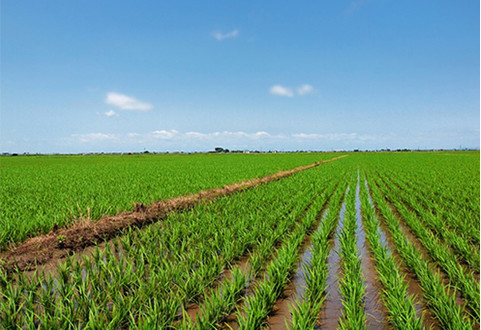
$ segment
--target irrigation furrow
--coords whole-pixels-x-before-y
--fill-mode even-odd
[[[291,318],[290,305],[299,297],[303,295],[306,283],[303,270],[303,266],[308,262],[311,257],[309,246],[311,245],[312,239],[308,231],[299,251],[300,256],[297,262],[295,271],[291,280],[284,289],[284,291],[276,303],[272,310],[272,314],[267,321],[267,327],[273,329],[282,328],[291,323]],[[319,223],[325,216],[324,209],[319,212],[315,225],[313,226],[318,228]]]
[[[356,189],[356,200],[355,204],[356,212],[356,221],[357,229],[356,233],[357,241],[357,248],[360,253],[362,272],[364,276],[365,291],[366,295],[364,300],[365,306],[365,312],[367,316],[367,328],[382,328],[387,322],[387,310],[382,301],[380,296],[382,288],[378,275],[375,268],[374,261],[367,245],[366,236],[361,213],[360,184],[359,171]]]
[[[238,325],[240,329],[257,329],[265,325],[265,321],[292,275],[294,271],[301,245],[308,232],[313,228],[318,217],[318,212],[321,206],[306,215],[302,222],[287,239],[284,246],[280,249],[276,259],[273,260],[267,267],[266,273],[263,279],[253,291],[253,295],[246,298],[245,304],[242,312],[238,314]]]
[[[341,200],[337,200],[337,197],[331,196],[329,203],[325,204],[323,208],[319,213],[318,218],[314,226],[316,228],[314,234],[308,232],[300,251],[301,256],[298,260],[295,273],[292,280],[285,289],[283,295],[273,308],[273,313],[268,320],[268,328],[282,328],[291,323],[292,315],[292,307],[295,303],[303,298],[305,294],[305,290],[312,290],[312,288],[307,287],[308,280],[306,272],[307,268],[310,263],[313,256],[312,251],[315,237],[325,224],[326,219],[329,212],[334,212],[334,210],[339,208],[339,204]],[[323,272],[319,268],[318,271]]]
[[[345,185],[338,191],[330,203],[328,212],[321,222],[318,228],[312,236],[312,243],[309,263],[304,265],[303,270],[305,275],[304,279],[306,286],[303,296],[290,307],[292,319],[291,326],[294,329],[313,329],[317,323],[318,315],[326,296],[325,291],[328,271],[327,262],[330,249],[330,237],[333,236],[344,196],[346,187]]]
[[[342,203],[333,239],[330,248],[330,252],[327,259],[327,266],[328,272],[326,286],[327,295],[320,312],[320,324],[322,328],[332,329],[337,327],[342,310],[343,309],[341,296],[339,288],[340,262],[341,264],[340,255],[340,235],[343,229],[343,223],[346,212],[346,202],[345,199]],[[347,187],[344,197],[348,195],[350,187]]]
[[[372,199],[370,190],[366,179],[364,179],[364,189],[362,186],[361,193],[365,188],[365,194],[367,198],[366,205],[362,205],[363,209],[363,213],[365,220],[369,226],[368,218],[372,217],[373,223],[376,223],[380,246],[385,252],[379,252],[381,255],[381,261],[392,266],[389,270],[385,269],[386,272],[391,271],[396,272],[395,281],[402,282],[406,284],[407,295],[413,298],[412,304],[417,317],[422,319],[424,327],[437,329],[437,324],[433,314],[429,308],[423,294],[421,286],[416,276],[404,263],[402,257],[396,249],[393,237],[388,234],[389,230],[385,220],[376,206]],[[386,299],[391,298],[392,294],[385,290]],[[400,317],[401,324],[405,324],[405,316]],[[401,284],[395,285],[396,291],[400,291]],[[399,319],[395,317],[392,322],[398,323]],[[371,244],[371,250],[376,248]],[[409,311],[409,306],[405,308]]]

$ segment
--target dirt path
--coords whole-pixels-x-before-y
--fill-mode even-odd
[[[86,221],[77,223],[68,228],[54,230],[47,234],[31,238],[12,250],[5,251],[0,254],[0,264],[8,271],[14,271],[18,266],[18,271],[24,271],[33,270],[40,266],[50,264],[57,264],[58,260],[88,247],[120,235],[124,229],[131,227],[140,227],[166,218],[169,213],[187,210],[204,201],[209,201],[276,180],[287,177],[297,172],[321,165],[348,156],[341,156],[269,175],[261,178],[257,178],[236,183],[219,188],[203,191],[193,194],[174,198],[155,203],[149,207],[139,203],[132,212],[124,212],[114,216],[107,216],[95,222]]]

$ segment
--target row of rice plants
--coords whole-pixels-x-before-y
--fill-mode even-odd
[[[0,228],[0,251],[5,249],[9,244],[15,244],[23,241],[29,237],[48,232],[55,226],[60,227],[67,226],[77,219],[97,220],[103,216],[131,210],[136,203],[150,204],[156,201],[218,187],[237,182],[263,176],[299,166],[334,157],[332,154],[309,153],[299,154],[238,154],[154,155],[124,155],[56,156],[2,157],[0,164]]]
[[[396,249],[403,261],[417,277],[423,292],[425,300],[435,316],[438,320],[441,327],[448,329],[472,329],[474,325],[472,320],[464,315],[462,308],[457,304],[455,294],[449,293],[448,289],[443,283],[441,276],[431,268],[429,262],[424,259],[421,253],[406,237],[400,227],[399,221],[392,212],[376,184],[374,182],[372,176],[368,176],[367,180],[369,185],[372,198],[377,208],[385,221],[395,245]]]
[[[417,317],[415,307],[415,297],[408,295],[408,286],[399,266],[395,261],[393,256],[381,242],[381,237],[379,229],[380,223],[375,214],[375,210],[370,200],[367,189],[365,176],[363,175],[361,179],[360,187],[361,195],[361,205],[364,224],[367,239],[375,261],[375,267],[382,285],[384,289],[382,293],[382,298],[389,313],[389,321],[392,326],[397,329],[421,329],[423,321],[422,315]]]
[[[480,201],[475,194],[462,202],[459,201],[453,202],[454,196],[448,199],[444,198],[435,192],[438,190],[445,192],[453,191],[454,188],[458,189],[472,183],[473,182],[463,182],[460,177],[455,177],[456,181],[445,180],[433,182],[429,185],[420,180],[419,182],[413,181],[409,181],[410,178],[414,179],[417,173],[413,170],[407,177],[404,177],[405,173],[401,174],[400,173],[394,174],[386,173],[388,177],[395,179],[397,184],[402,186],[409,190],[418,191],[418,198],[423,204],[427,208],[437,215],[443,218],[447,225],[458,234],[462,236],[470,242],[479,245],[480,234],[479,231],[479,223],[475,221],[478,215],[473,211],[472,204]],[[456,187],[450,187],[449,184],[456,185]],[[474,181],[472,176],[469,181]]]
[[[211,289],[210,294],[206,294],[205,302],[200,309],[199,315],[193,324],[188,315],[184,315],[183,328],[192,328],[205,329],[211,327],[215,327],[225,319],[233,311],[235,307],[243,297],[245,287],[251,284],[260,273],[263,265],[272,254],[279,254],[272,252],[277,244],[286,237],[288,229],[280,230],[278,226],[268,238],[258,244],[258,248],[251,253],[245,267],[246,271],[242,273],[237,266],[232,272],[232,278],[225,281],[219,290]],[[332,194],[338,183],[333,180],[328,187],[312,204],[306,216],[309,216],[324,205]]]
[[[463,157],[463,153],[456,157],[441,157],[435,154],[405,155],[397,155],[394,162],[392,157],[388,158],[378,156],[378,162],[372,162],[374,157],[366,159],[372,167],[389,177],[417,192],[424,205],[441,216],[447,225],[471,243],[476,244],[478,250],[480,241],[479,218],[479,152],[477,157]]]
[[[312,229],[317,221],[321,217],[319,213],[322,208],[322,203],[317,203],[316,207],[312,207],[290,235],[286,238],[284,244],[279,250],[275,259],[271,261],[266,270],[263,280],[254,287],[253,294],[245,299],[244,309],[238,311],[238,321],[239,329],[258,329],[265,325],[265,321],[272,309],[276,301],[283,292],[285,287],[291,278],[297,262],[299,249],[305,237]],[[338,191],[342,191],[342,183]]]
[[[480,319],[480,287],[473,274],[465,269],[458,261],[454,253],[441,242],[440,239],[424,226],[420,219],[407,209],[405,205],[400,202],[400,198],[380,180],[376,181],[384,195],[394,206],[403,218],[406,223],[425,248],[436,263],[448,276],[451,281],[466,299],[467,305],[471,310],[473,319]]]
[[[327,264],[327,260],[330,249],[330,239],[334,234],[339,215],[344,194],[346,189],[347,180],[336,192],[329,204],[327,215],[323,217],[318,229],[312,237],[312,242],[311,251],[312,257],[309,264],[304,265],[306,277],[305,279],[306,285],[306,290],[303,299],[295,303],[295,305],[291,306],[292,324],[290,325],[292,329],[314,329],[317,322],[319,313],[326,296],[326,284],[328,272]]]
[[[426,209],[418,200],[422,193],[416,190],[397,183],[395,179],[380,175],[379,175],[397,197],[399,202],[401,202],[409,208],[415,211],[418,217],[424,225],[443,240],[446,246],[452,248],[461,262],[463,261],[467,263],[471,270],[479,272],[480,264],[480,257],[479,250],[474,248],[465,238],[447,226],[443,218]]]
[[[383,177],[387,178],[397,187],[403,191],[407,191],[411,192],[415,199],[411,198],[411,201],[415,200],[420,205],[443,223],[443,232],[447,230],[449,233],[445,234],[449,237],[455,235],[461,238],[466,244],[475,246],[475,250],[479,250],[479,242],[480,238],[479,223],[472,220],[480,217],[473,213],[466,211],[466,205],[460,207],[451,202],[445,200],[434,194],[433,189],[439,189],[438,184],[445,189],[450,190],[452,188],[447,188],[445,183],[431,183],[431,186],[410,180],[410,176],[416,175],[411,172],[406,179],[405,173],[394,172],[387,169],[382,169],[377,172],[382,173]],[[458,181],[456,185],[460,185]]]
[[[281,181],[275,182],[205,205],[201,205],[189,212],[171,215],[165,221],[141,230],[133,230],[102,250],[98,249],[91,257],[84,257],[82,261],[72,258],[57,268],[58,276],[52,276],[38,273],[28,280],[24,274],[15,275],[12,282],[3,273],[0,288],[1,322],[4,327],[33,324],[45,327],[89,327],[172,326],[183,306],[191,302],[201,302],[203,294],[229,265],[247,251],[253,248],[279,226],[291,226],[287,222],[298,219],[327,183],[334,180],[337,173],[328,163],[321,172],[301,173]]]
[[[344,307],[339,324],[339,329],[366,329],[366,315],[364,309],[365,285],[362,276],[361,262],[359,252],[356,241],[356,232],[357,228],[356,219],[356,210],[355,206],[356,198],[356,190],[357,180],[356,175],[352,175],[350,182],[350,189],[346,198],[346,211],[342,229],[339,239],[341,247],[341,267],[344,275],[341,277],[339,286],[343,299],[342,303]]]

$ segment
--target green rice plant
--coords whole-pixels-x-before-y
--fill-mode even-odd
[[[314,171],[315,175],[304,173],[299,173],[283,180],[274,182],[202,205],[181,214],[172,214],[162,222],[140,229],[131,229],[117,240],[93,251],[91,255],[80,258],[70,258],[60,266],[56,276],[42,274],[32,281],[26,280],[18,286],[19,304],[28,305],[32,313],[15,314],[16,324],[43,324],[50,327],[140,327],[147,328],[151,326],[170,327],[176,325],[182,310],[190,303],[201,303],[210,299],[223,308],[232,309],[232,300],[224,305],[211,294],[207,294],[222,272],[233,265],[239,257],[251,251],[256,251],[261,242],[269,241],[261,258],[257,259],[261,267],[277,242],[283,239],[293,225],[304,228],[310,224],[305,218],[316,219],[310,215],[320,205],[318,201],[328,195],[321,193],[327,188],[332,189],[336,184],[337,169],[327,165],[322,171]],[[9,310],[15,311],[16,291],[1,289],[5,295],[0,296],[0,319],[11,319]],[[236,297],[240,291],[234,290],[239,281],[218,292],[233,293],[221,297]],[[18,275],[12,274],[14,282],[20,283]],[[5,308],[7,299],[12,301],[10,309]]]
[[[320,201],[314,204],[315,206],[310,208],[303,220],[287,239],[286,243],[279,251],[276,258],[269,265],[263,280],[258,286],[253,289],[253,295],[246,298],[244,310],[238,312],[238,322],[240,328],[245,329],[257,328],[263,325],[267,316],[272,308],[275,302],[284,289],[292,274],[295,269],[297,258],[297,253],[304,236],[310,233],[319,216],[319,211],[326,200],[321,199]]]
[[[343,223],[343,227],[339,238],[341,249],[341,266],[343,273],[339,286],[343,299],[342,303],[344,308],[342,314],[339,325],[340,329],[367,329],[366,324],[367,320],[364,308],[365,285],[362,276],[361,262],[356,242],[356,228],[357,230],[355,204],[357,180],[353,177],[350,182],[351,189],[349,191],[346,198],[346,211]]]
[[[455,295],[449,294],[439,274],[434,272],[430,267],[429,262],[425,260],[420,252],[406,238],[401,229],[398,221],[390,209],[384,198],[380,193],[377,186],[373,184],[369,176],[368,181],[372,198],[377,207],[385,220],[396,247],[396,249],[406,265],[414,272],[419,280],[421,287],[423,291],[425,300],[442,327],[448,329],[472,329],[473,325],[471,320],[463,315],[463,311],[459,305],[457,305]]]
[[[403,190],[411,191],[424,206],[443,219],[444,224],[471,244],[475,245],[474,250],[479,250],[480,234],[479,213],[480,215],[479,157],[479,153],[459,153],[454,157],[445,157],[439,153],[395,154],[387,155],[375,154],[364,157],[363,162],[382,176],[387,177]]]
[[[392,178],[382,177],[383,181],[397,197],[399,202],[402,202],[405,206],[413,209],[422,223],[443,240],[447,246],[451,247],[457,254],[458,258],[465,261],[473,271],[479,271],[480,265],[480,257],[479,250],[473,248],[464,237],[453,230],[447,224],[444,219],[434,214],[423,207],[418,201],[422,199],[422,195],[411,189],[409,189],[404,186],[401,188],[397,188]],[[387,184],[387,180],[389,180],[391,184]]]
[[[481,318],[480,311],[481,307],[480,302],[480,288],[479,284],[474,277],[472,273],[469,273],[460,265],[455,256],[433,233],[426,228],[416,216],[405,207],[385,185],[379,182],[381,189],[385,195],[397,209],[409,227],[427,250],[433,259],[446,273],[451,280],[458,288],[467,301],[467,305],[473,314],[475,320]]]
[[[53,228],[67,226],[79,218],[95,221],[106,215],[112,215],[124,211],[133,210],[135,203],[151,204],[156,201],[219,187],[241,181],[263,176],[334,157],[332,154],[319,153],[287,154],[244,154],[142,155],[101,155],[2,157],[0,163],[0,225],[0,251],[5,249],[10,244],[16,244],[30,237],[49,232]]]
[[[253,289],[253,295],[246,298],[244,313],[239,311],[238,323],[240,329],[257,329],[263,326],[266,318],[280,294],[282,293],[286,284],[293,272],[297,259],[297,253],[301,243],[305,234],[305,226],[299,225],[287,239],[285,244],[280,250],[275,260],[267,267],[266,274],[263,281],[259,285]]]
[[[303,299],[290,306],[292,321],[290,325],[292,329],[314,329],[318,316],[319,312],[326,297],[325,291],[328,272],[327,265],[327,260],[330,248],[329,239],[334,233],[346,185],[342,184],[338,189],[330,202],[328,211],[326,216],[322,218],[321,223],[312,238],[312,245],[311,249],[312,257],[309,264],[304,265],[304,270],[306,286],[305,295]]]
[[[361,205],[367,240],[374,257],[376,269],[384,289],[382,293],[382,297],[389,314],[388,318],[392,326],[397,329],[422,329],[423,318],[416,315],[415,304],[415,297],[408,295],[408,287],[401,272],[392,255],[388,251],[386,247],[381,244],[381,239],[379,229],[380,223],[375,214],[374,209],[369,199],[364,176],[361,179],[360,189],[361,195]]]

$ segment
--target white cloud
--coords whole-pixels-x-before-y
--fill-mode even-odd
[[[293,97],[294,95],[293,91],[290,88],[279,85],[275,85],[270,88],[270,93],[274,95],[285,96],[289,97]]]
[[[195,131],[181,132],[174,129],[160,129],[155,131],[145,132],[126,132],[121,134],[93,133],[71,135],[70,140],[71,144],[83,145],[86,150],[97,150],[101,151],[110,150],[126,151],[131,150],[168,151],[207,151],[219,146],[234,150],[334,150],[376,147],[394,138],[387,136],[363,134],[354,132],[348,133],[339,132],[321,133],[309,133],[301,132],[293,134],[274,134],[264,131],[247,132],[243,131],[222,131],[200,132]]]
[[[109,92],[106,96],[105,103],[116,107],[123,110],[130,110],[147,111],[152,109],[153,107],[150,103],[142,102],[132,97],[126,95],[113,92]]]
[[[379,140],[379,137],[368,135],[362,135],[355,133],[330,133],[322,134],[312,133],[308,134],[304,133],[297,133],[292,135],[292,137],[302,139],[315,139],[319,140],[342,141],[362,141],[375,140]]]
[[[114,110],[110,110],[104,113],[104,115],[108,117],[118,116],[118,115]]]
[[[308,84],[305,84],[297,88],[297,93],[300,95],[304,95],[308,94],[313,93],[314,89],[313,86],[312,86]]]
[[[239,31],[236,29],[232,31],[224,34],[220,32],[216,31],[212,33],[213,37],[218,40],[221,41],[226,39],[235,38],[239,35]]]
[[[176,130],[173,129],[168,131],[166,130],[157,130],[152,133],[153,137],[161,139],[171,139],[176,136],[179,132]]]
[[[180,134],[179,137],[183,136],[187,138],[194,139],[205,139],[228,138],[235,138],[240,139],[238,138],[256,139],[268,137],[273,137],[272,135],[264,131],[260,131],[255,133],[248,133],[241,131],[232,132],[230,131],[225,131],[221,132],[202,133],[198,132],[188,132],[184,134]]]

